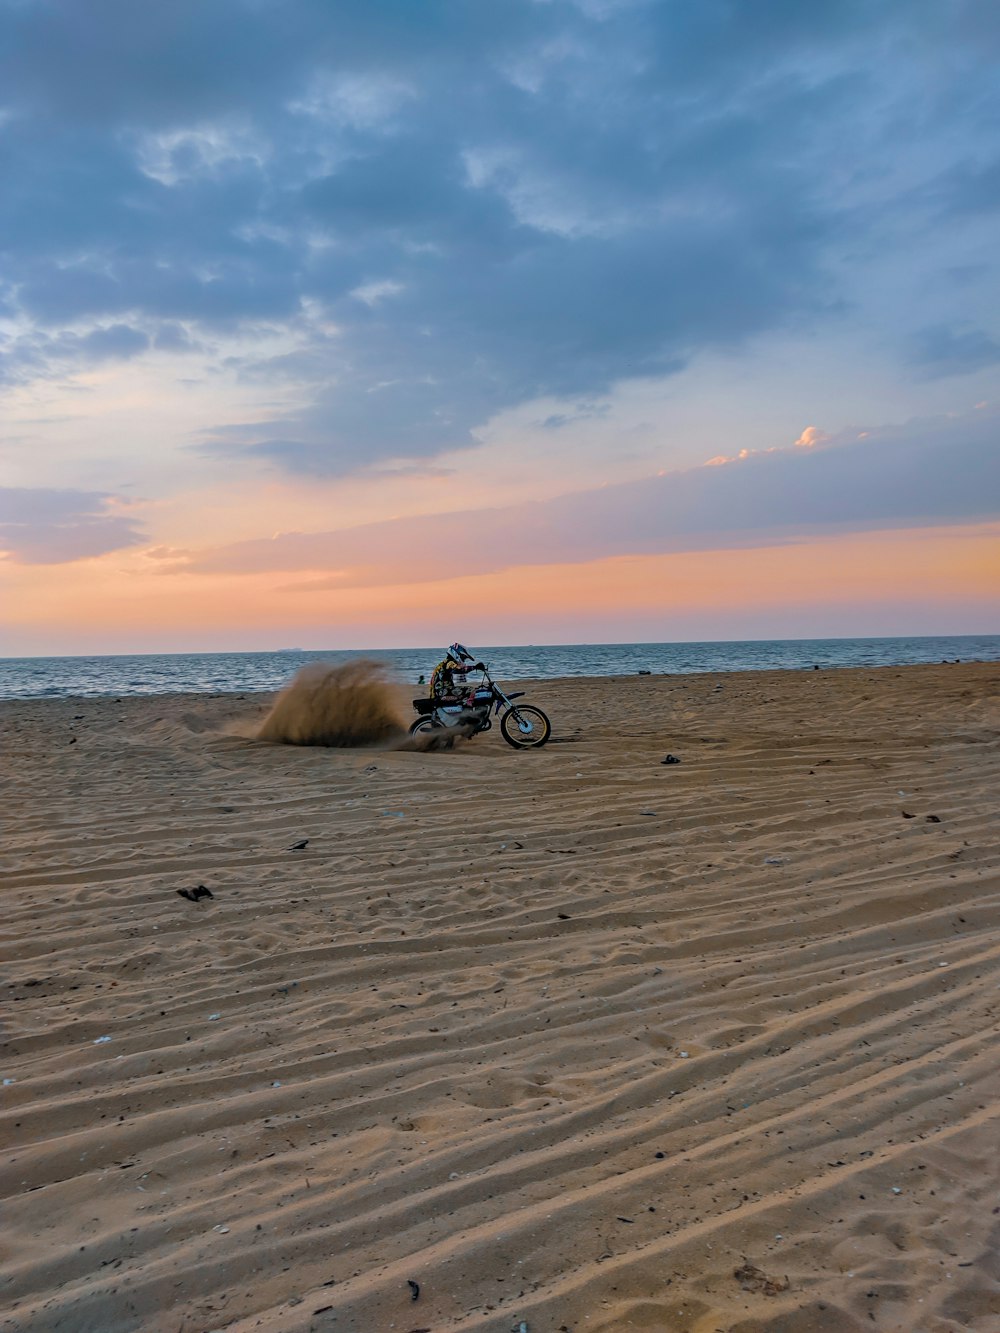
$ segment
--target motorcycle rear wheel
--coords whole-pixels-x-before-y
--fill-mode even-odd
[[[409,726],[409,735],[413,736],[419,733],[428,732],[438,729],[431,716],[422,716]]]
[[[539,748],[547,742],[551,734],[551,723],[546,714],[536,707],[515,705],[501,717],[500,730],[506,742],[516,749]]]

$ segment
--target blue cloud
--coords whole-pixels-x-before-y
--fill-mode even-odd
[[[125,323],[96,326],[84,331],[66,331],[50,334],[40,331],[17,336],[0,337],[0,384],[18,384],[51,374],[58,374],[104,362],[129,360],[147,350],[151,342],[149,333]]]
[[[20,374],[43,374],[57,365],[52,346],[97,336],[109,354],[133,355],[144,337],[162,351],[184,346],[207,357],[216,335],[266,327],[297,350],[237,366],[245,378],[296,380],[300,402],[283,418],[205,433],[202,449],[316,474],[346,474],[390,457],[418,459],[475,442],[475,429],[497,411],[538,396],[598,397],[624,378],[674,374],[707,349],[736,348],[760,334],[843,317],[843,255],[892,253],[906,209],[930,229],[982,214],[998,201],[989,126],[996,99],[989,26],[974,2],[959,4],[952,24],[930,0],[848,0],[809,6],[796,0],[678,5],[512,1],[498,6],[457,0],[291,0],[281,6],[246,0],[137,5],[128,0],[0,5],[0,43],[14,54],[3,77],[4,190],[0,193],[0,306],[22,328]],[[957,306],[919,321],[959,326]],[[899,311],[899,347],[908,347],[908,311]],[[132,328],[116,346],[108,328]]]
[[[127,515],[108,512],[116,498],[106,493],[67,489],[0,487],[0,557],[21,564],[60,564],[94,557],[141,544],[146,536]]]
[[[76,350],[83,359],[95,361],[113,358],[128,359],[146,350],[149,345],[149,338],[145,333],[127,324],[115,324],[109,326],[96,328],[78,338]]]
[[[985,163],[974,162],[965,164],[947,174],[937,185],[948,209],[957,214],[992,214],[1000,211],[1000,157]]]
[[[1000,363],[1000,344],[981,329],[957,331],[945,326],[935,326],[921,330],[915,337],[911,358],[912,364],[928,377],[932,378],[973,373],[983,368]]]

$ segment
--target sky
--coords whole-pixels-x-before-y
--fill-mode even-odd
[[[1000,7],[991,0],[504,0],[174,0],[163,6],[116,0],[0,0],[0,655],[371,647],[449,643],[595,642],[1000,632]]]

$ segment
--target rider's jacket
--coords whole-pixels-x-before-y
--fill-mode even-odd
[[[472,668],[467,665],[457,663],[451,658],[447,656],[435,666],[431,675],[429,693],[431,698],[438,699],[456,697],[464,688],[466,677]]]

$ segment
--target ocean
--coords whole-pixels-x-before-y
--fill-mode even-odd
[[[580,676],[623,676],[646,672],[653,674],[718,673],[746,670],[884,666],[952,661],[1000,660],[1000,635],[898,638],[814,639],[717,642],[597,644],[486,647],[468,646],[488,663],[498,681]],[[281,686],[306,662],[322,660],[335,664],[362,657],[384,661],[393,677],[416,684],[421,674],[428,675],[443,652],[442,647],[363,650],[292,650],[260,652],[16,658],[0,658],[0,698],[118,697],[179,693],[238,693],[273,690]]]

